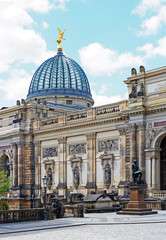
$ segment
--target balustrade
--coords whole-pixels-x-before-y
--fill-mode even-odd
[[[24,209],[20,210],[6,210],[0,211],[0,223],[18,222],[27,221],[34,221],[43,220],[44,218],[44,209]]]
[[[120,110],[120,106],[118,105],[114,106],[112,106],[105,108],[96,109],[96,114],[98,115],[107,114],[117,112],[121,111]]]
[[[75,114],[67,116],[67,121],[69,121],[83,118],[87,118],[87,112],[82,113],[76,114]]]

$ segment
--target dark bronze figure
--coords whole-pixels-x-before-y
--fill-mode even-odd
[[[132,165],[132,172],[133,180],[134,184],[139,184],[143,183],[142,178],[142,172],[140,168],[139,170],[139,167],[137,163],[137,160],[135,159]]]

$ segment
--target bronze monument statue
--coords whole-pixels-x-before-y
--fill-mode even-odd
[[[139,167],[137,163],[137,162],[136,158],[133,162],[132,167],[132,172],[133,180],[134,184],[142,184],[143,183],[142,178],[142,172],[140,168],[139,170]]]

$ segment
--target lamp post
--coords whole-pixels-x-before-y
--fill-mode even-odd
[[[47,220],[47,215],[46,202],[46,192],[47,188],[46,190],[48,178],[46,175],[43,177],[42,178],[44,189],[45,196],[44,197],[44,220]]]

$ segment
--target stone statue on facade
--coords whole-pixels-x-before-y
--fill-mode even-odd
[[[79,185],[79,171],[77,167],[76,166],[73,170],[73,173],[74,185]]]
[[[48,180],[47,185],[51,186],[52,184],[52,174],[51,169],[49,169],[47,174]]]
[[[136,98],[137,97],[136,86],[134,84],[132,87],[132,91],[129,95],[130,100],[132,98]]]
[[[144,85],[145,84],[141,83],[140,90],[138,93],[138,96],[144,96],[145,94],[145,90]]]
[[[132,77],[133,75],[137,75],[137,72],[135,68],[133,68],[132,67],[131,72]]]
[[[132,165],[132,172],[133,180],[134,184],[142,184],[143,183],[142,178],[142,172],[140,168],[139,170],[139,167],[137,163],[137,160],[135,159]]]
[[[104,182],[106,184],[110,184],[111,182],[111,171],[110,166],[108,163],[105,168]]]

